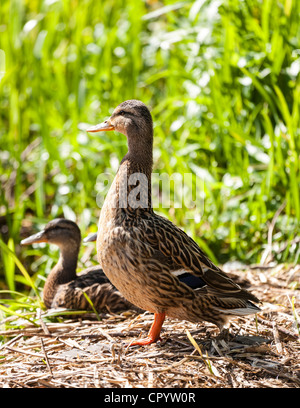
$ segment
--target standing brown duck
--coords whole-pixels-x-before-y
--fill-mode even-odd
[[[87,294],[97,312],[118,312],[130,309],[135,309],[135,307],[123,297],[117,289],[112,285],[99,266],[90,267],[82,271],[77,275],[76,272],[78,257],[81,241],[81,233],[76,223],[66,219],[59,218],[51,221],[45,226],[44,230],[21,241],[22,245],[45,242],[54,244],[58,246],[60,250],[60,256],[58,262],[51,271],[45,283],[43,291],[43,298],[45,305],[48,309],[60,307],[77,310],[92,310],[91,306],[84,294]]]
[[[141,308],[154,313],[154,321],[147,338],[135,341],[131,345],[144,345],[158,341],[165,316],[196,322],[203,320],[216,324],[221,330],[230,317],[256,313],[260,310],[253,302],[259,302],[257,298],[234,282],[218,267],[213,264],[196,243],[184,232],[168,220],[154,213],[151,204],[151,187],[153,136],[153,127],[151,115],[146,105],[138,100],[128,100],[119,105],[107,121],[87,130],[91,132],[108,131],[115,130],[127,136],[128,144],[128,152],[122,160],[118,171],[104,202],[99,221],[97,243],[98,260],[105,273],[111,281],[129,301]]]

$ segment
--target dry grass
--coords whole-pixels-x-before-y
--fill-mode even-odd
[[[297,311],[300,307],[300,291],[294,288],[300,280],[300,267],[278,266],[266,269],[251,268],[244,272],[238,271],[232,272],[236,279],[248,282],[248,287],[263,301],[262,312],[256,317],[240,318],[232,321],[229,338],[218,337],[217,329],[212,325],[204,323],[195,324],[167,319],[163,327],[162,341],[147,347],[126,347],[134,337],[145,335],[152,322],[152,314],[136,315],[130,312],[120,315],[106,315],[101,321],[89,320],[65,320],[61,323],[42,323],[39,327],[28,325],[21,330],[1,331],[0,336],[5,335],[7,340],[0,348],[0,386],[13,388],[28,387],[42,388],[46,387],[131,388],[171,387],[188,388],[200,387],[205,388],[256,388],[273,387],[296,388],[300,387],[300,351],[299,330],[297,324]]]

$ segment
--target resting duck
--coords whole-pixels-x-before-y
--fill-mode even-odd
[[[110,282],[99,266],[87,268],[77,275],[76,271],[81,239],[81,235],[80,230],[76,223],[66,219],[59,218],[51,221],[45,226],[44,230],[21,241],[22,245],[45,242],[57,245],[60,250],[60,256],[58,262],[51,271],[45,283],[43,291],[43,297],[44,303],[47,309],[60,307],[77,310],[92,310],[91,306],[83,293],[84,291],[92,302],[94,307],[97,312],[118,312],[136,308],[122,296]],[[96,237],[91,236],[90,240]]]
[[[90,132],[109,131],[115,130],[127,136],[128,152],[123,159],[103,205],[100,216],[98,228],[102,232],[97,237],[97,255],[104,272],[109,279],[128,300],[141,308],[154,313],[154,320],[147,338],[134,341],[130,345],[146,345],[158,341],[165,316],[196,322],[204,320],[215,324],[222,330],[229,317],[252,314],[261,310],[252,302],[260,302],[254,295],[243,289],[225,274],[220,268],[213,264],[193,239],[167,219],[154,213],[151,204],[151,185],[153,138],[153,126],[151,114],[145,104],[137,100],[128,100],[119,105],[107,121],[86,130]]]

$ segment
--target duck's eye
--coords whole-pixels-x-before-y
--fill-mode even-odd
[[[123,110],[122,109],[119,113],[119,115],[123,115],[121,116],[125,115],[126,112]]]

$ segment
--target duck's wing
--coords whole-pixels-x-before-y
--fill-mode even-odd
[[[77,278],[70,282],[59,286],[52,302],[52,308],[57,308],[62,307],[77,310],[93,310],[93,308],[100,313],[125,311],[131,309],[138,309],[124,298],[122,294],[113,286],[100,267],[96,266],[82,271],[78,274]],[[92,302],[92,307],[90,302]]]
[[[73,285],[77,287],[81,287],[83,288],[87,286],[90,286],[95,283],[100,284],[111,283],[100,266],[98,265],[94,265],[83,270],[78,273],[77,276],[76,280],[73,281]]]
[[[169,268],[169,272],[174,276],[191,287],[210,294],[221,295],[224,297],[240,297],[258,302],[258,299],[247,291],[243,289],[236,283],[224,272],[211,261],[201,249],[196,242],[183,231],[167,219],[153,213],[152,216],[143,218],[141,222],[141,226],[138,239],[151,248],[152,252],[151,256],[159,262],[163,263]]]

